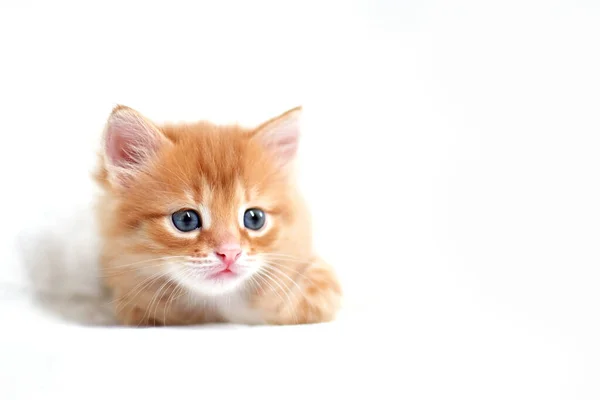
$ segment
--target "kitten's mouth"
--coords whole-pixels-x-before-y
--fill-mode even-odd
[[[229,267],[225,267],[225,268],[210,275],[209,278],[212,279],[219,279],[219,280],[236,277],[238,274],[235,272]]]

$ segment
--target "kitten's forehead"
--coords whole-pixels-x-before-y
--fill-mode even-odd
[[[258,186],[246,186],[242,177],[234,179],[230,185],[223,187],[212,185],[205,181],[202,181],[194,197],[196,204],[210,214],[210,218],[228,222],[242,211],[243,212],[246,208],[257,207],[267,210],[273,209],[276,205],[276,200]]]
[[[200,178],[200,183],[195,197],[201,206],[209,210],[217,218],[223,219],[229,217],[234,209],[236,209],[246,196],[245,191],[239,179],[235,179],[228,185],[218,186]]]
[[[206,124],[173,126],[167,127],[165,132],[174,145],[166,150],[157,164],[155,182],[162,187],[168,187],[177,192],[183,201],[206,214],[202,219],[208,219],[215,227],[224,223],[231,224],[236,221],[242,207],[259,207],[267,211],[280,205],[282,188],[281,184],[282,180],[278,175],[275,167],[262,147],[249,139],[248,132],[236,127],[222,127]]]

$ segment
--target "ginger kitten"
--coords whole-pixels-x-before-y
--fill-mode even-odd
[[[97,180],[104,191],[97,208],[102,242],[101,269],[104,282],[113,294],[116,318],[123,324],[139,326],[178,325],[223,322],[250,324],[292,324],[326,322],[334,319],[340,305],[341,289],[333,269],[315,254],[312,247],[310,217],[294,181],[294,166],[300,131],[301,107],[290,110],[253,129],[247,129],[236,125],[220,126],[208,122],[157,125],[130,107],[116,106],[108,119],[104,133]]]

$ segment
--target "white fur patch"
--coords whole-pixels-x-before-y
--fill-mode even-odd
[[[200,204],[198,207],[199,212],[201,219],[202,229],[209,229],[211,226],[211,221],[212,223],[210,211],[206,205]]]
[[[228,322],[235,324],[239,324],[256,325],[263,324],[266,322],[262,318],[257,310],[251,308],[248,303],[247,299],[240,296],[232,296],[230,297],[220,297],[217,301],[216,305],[219,312]]]

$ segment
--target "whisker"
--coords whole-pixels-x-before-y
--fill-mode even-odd
[[[179,289],[177,297],[176,297],[172,300],[175,301],[182,297],[185,293],[187,289],[184,286],[179,284]]]
[[[254,276],[252,274],[249,278],[248,282],[252,285],[252,289],[259,293],[260,290],[260,286],[256,281]]]
[[[165,257],[161,257],[155,258],[142,260],[135,262],[126,264],[116,265],[106,266],[105,269],[118,269],[143,263],[145,263],[153,261],[161,261],[176,258],[191,258],[188,256],[163,256]]]
[[[268,270],[263,270],[258,272],[261,274],[266,277],[270,279],[282,290],[282,292],[287,294],[287,292],[291,289],[288,286],[283,284],[283,281],[281,284],[285,286],[285,290],[280,284],[279,286],[279,282],[275,280],[269,272]]]
[[[304,299],[304,300],[308,301],[308,299],[299,285],[290,277],[284,272],[269,265],[270,269],[266,270],[269,271],[276,272],[278,273],[289,280],[297,287],[299,295],[301,295]]]
[[[312,279],[308,277],[301,272],[297,270],[285,265],[280,262],[272,262],[274,261],[268,262],[266,261],[262,263],[269,265],[273,268],[275,267],[285,269],[301,276],[307,280],[312,283]]]
[[[178,285],[177,281],[171,280],[169,286],[165,287],[165,292],[171,290],[171,292],[167,298],[167,299],[163,308],[163,326],[166,326],[166,317],[167,319],[166,313],[166,309],[169,303],[170,299],[173,295],[174,293],[173,289],[175,289]],[[156,315],[158,311],[158,307],[160,304],[160,300],[156,302],[155,313],[154,319],[156,320]]]
[[[178,289],[174,292],[173,297],[170,301],[170,302],[167,303],[169,307],[169,310],[170,312],[171,308],[175,302],[179,300],[185,293],[186,290],[184,286],[179,285]],[[166,316],[167,312],[165,309],[165,314]]]
[[[144,286],[150,283],[155,279],[159,278],[161,274],[161,271],[158,272],[146,278],[137,284],[125,294],[118,297],[109,302],[109,303],[113,303],[122,299],[122,298],[129,297],[129,294],[142,286]],[[137,296],[137,291],[136,294]]]
[[[286,296],[289,306],[288,308],[290,311],[291,316],[293,317],[295,322],[297,322],[297,315],[294,309],[294,303],[289,295],[289,287],[286,286],[286,290],[283,289],[281,285],[279,285],[278,281],[267,272],[269,271],[263,270],[259,270],[257,277],[258,276],[264,276],[268,278],[278,286]],[[279,295],[279,296],[281,300],[285,305],[285,301],[282,296]]]
[[[301,262],[305,262],[310,261],[310,258],[300,258],[296,256],[291,255],[282,253],[260,253],[260,256],[263,257],[271,258],[288,259],[297,261]]]
[[[117,304],[115,309],[117,313],[121,312],[128,305],[148,287],[155,281],[159,279],[166,274],[166,272],[160,271],[145,279],[141,282],[137,284],[134,288],[130,290],[124,295],[112,301],[113,302],[118,300],[120,304]],[[130,296],[130,292],[136,291],[134,296]],[[125,299],[129,300],[123,304],[122,303]]]
[[[181,258],[186,259],[185,256],[167,256],[169,257],[164,257],[140,261],[135,263],[120,265],[102,267],[98,276],[104,278],[121,275],[128,272],[133,272],[155,267],[159,266],[164,264],[159,261],[171,260],[175,258]],[[145,265],[138,265],[136,264],[149,263]],[[130,267],[136,265],[136,266],[132,268]]]
[[[153,263],[151,264],[139,267],[131,268],[126,268],[116,271],[110,273],[98,274],[97,276],[101,278],[108,278],[110,277],[122,275],[128,273],[137,272],[148,269],[164,266],[164,264],[160,263]]]
[[[285,299],[277,292],[276,288],[269,283],[259,271],[258,273],[254,275],[257,278],[259,278],[279,297],[282,303],[285,303]]]
[[[175,292],[176,291],[172,291],[167,300],[165,303],[163,310],[163,326],[165,326],[167,325],[166,321],[167,315],[167,309],[170,303]]]
[[[172,283],[170,282],[172,281],[168,280],[167,281],[163,283],[160,287],[154,294],[142,318],[142,321],[146,319],[147,314],[149,319],[151,316],[151,311],[155,301],[158,301],[160,295],[167,284]],[[153,317],[152,317],[154,321],[154,326],[156,326],[156,312],[155,310]]]
[[[268,267],[268,270],[280,273],[280,274],[286,278],[293,284],[301,291],[302,290],[296,281],[293,280],[290,276],[279,270],[274,266],[270,264],[266,263],[263,264],[267,267]]]

